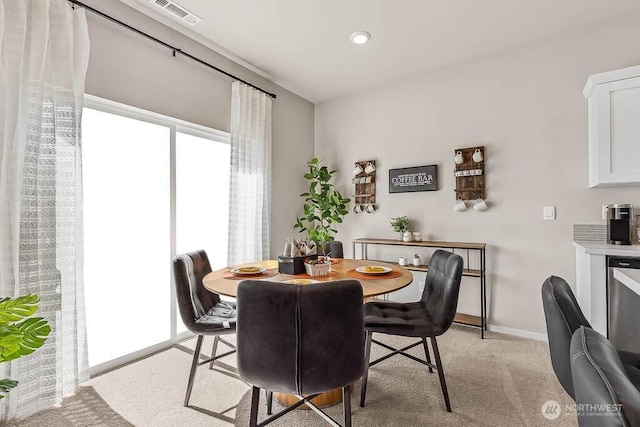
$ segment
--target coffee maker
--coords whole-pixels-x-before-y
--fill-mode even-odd
[[[612,204],[607,206],[607,229],[608,241],[610,244],[621,245],[631,245],[631,230],[632,208],[632,204]]]

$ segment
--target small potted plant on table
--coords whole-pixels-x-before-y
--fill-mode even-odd
[[[323,166],[316,157],[307,163],[309,170],[303,177],[309,182],[309,191],[301,194],[305,201],[303,205],[303,216],[297,217],[294,228],[302,232],[307,232],[309,239],[316,243],[317,249],[320,256],[313,262],[305,263],[305,269],[310,276],[325,275],[330,271],[330,260],[324,253],[327,243],[334,240],[333,234],[336,233],[335,225],[343,222],[343,217],[349,213],[346,206],[350,199],[343,197],[334,187],[331,181],[336,171]]]
[[[399,233],[398,240],[402,240],[409,241],[411,240],[411,235],[409,231],[409,220],[407,216],[403,216],[395,218],[391,218],[390,224],[391,224],[393,231]],[[408,239],[402,239],[406,234]]]

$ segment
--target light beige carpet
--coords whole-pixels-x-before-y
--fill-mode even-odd
[[[38,413],[24,420],[8,423],[8,427],[78,427],[93,426],[116,427],[129,427],[132,425],[109,407],[109,406],[92,387],[88,386],[82,388],[78,393],[66,399],[61,407],[55,407]]]
[[[489,332],[485,340],[481,340],[477,329],[454,326],[439,341],[453,412],[446,413],[437,374],[429,374],[426,367],[401,356],[396,356],[373,367],[370,372],[366,408],[359,407],[360,384],[356,382],[352,402],[354,426],[576,426],[577,422],[574,414],[564,408],[573,402],[557,382],[552,370],[546,343]],[[202,367],[198,370],[189,409],[182,406],[191,358],[189,350],[194,344],[192,339],[184,347],[174,348],[95,378],[86,384],[94,388],[114,412],[136,426],[248,426],[250,388],[231,373],[219,368],[213,371]],[[272,424],[276,426],[323,426],[323,421],[309,410],[297,410]],[[541,410],[543,403],[552,399],[559,403],[563,414],[551,421],[544,418]],[[412,341],[408,338],[378,336],[383,341],[398,347]],[[335,419],[341,422],[342,404],[327,409]],[[374,357],[386,352],[374,344],[371,349]],[[414,355],[424,357],[420,346],[411,350]],[[230,365],[235,365],[235,355],[223,360]],[[260,404],[261,420],[265,416],[264,405]],[[212,341],[205,341],[207,352]]]

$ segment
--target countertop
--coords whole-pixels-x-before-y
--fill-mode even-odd
[[[615,245],[602,242],[590,241],[574,241],[573,243],[574,247],[583,249],[588,254],[633,257],[640,257],[640,244],[624,245]]]
[[[636,269],[618,268],[614,268],[614,277],[625,285],[634,292],[640,296],[640,270]]]

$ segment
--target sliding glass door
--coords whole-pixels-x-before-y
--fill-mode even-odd
[[[227,265],[227,246],[230,145],[217,142],[210,139],[181,132],[176,132],[176,227],[177,231],[176,252],[180,253],[207,248],[207,253],[213,268],[218,269]]]
[[[177,314],[171,274],[171,259],[175,254],[200,249],[206,249],[214,268],[226,266],[228,209],[229,144],[227,134],[166,117],[91,97],[83,114],[83,176],[85,232],[85,283],[89,360],[93,374],[172,344],[186,331]]]
[[[182,132],[176,132],[176,253],[183,253],[205,248],[213,270],[220,269],[227,265],[227,245],[230,155],[230,144]],[[178,316],[177,333],[187,331]]]

